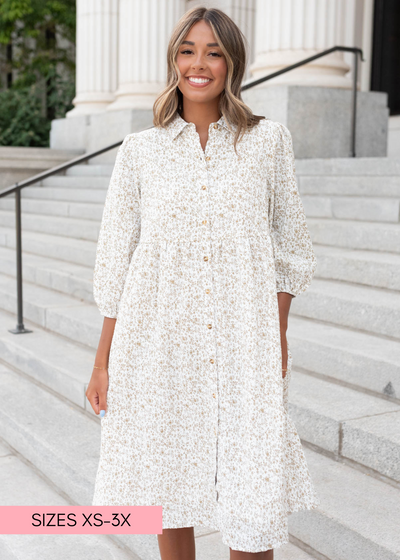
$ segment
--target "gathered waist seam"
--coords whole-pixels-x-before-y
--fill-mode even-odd
[[[169,244],[192,245],[190,244],[206,245],[210,242],[208,239],[200,240],[190,240],[158,239],[159,240],[148,241],[140,240],[137,245],[154,245]],[[245,237],[240,238],[233,238],[213,239],[213,244],[234,243],[245,242],[268,243],[272,240],[268,237],[264,238]]]

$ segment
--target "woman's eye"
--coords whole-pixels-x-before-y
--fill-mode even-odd
[[[181,54],[185,54],[188,53],[192,54],[192,51],[188,50],[184,50],[186,51],[181,51]],[[222,55],[216,52],[213,52],[208,54],[215,55],[218,57],[221,57]]]

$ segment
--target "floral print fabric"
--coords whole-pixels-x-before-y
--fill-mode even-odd
[[[238,142],[236,155],[233,145],[235,126],[222,118],[210,124],[207,144],[204,152],[194,123],[187,123],[177,112],[169,125],[127,135],[118,152],[107,195],[98,239],[94,277],[94,297],[102,316],[117,318],[109,359],[108,411],[101,421],[101,450],[92,505],[163,505],[163,529],[203,525],[221,531],[223,542],[235,550],[258,552],[288,543],[287,516],[295,510],[316,508],[319,504],[296,429],[288,414],[287,401],[292,362],[290,348],[287,376],[283,379],[277,292],[286,291],[297,297],[308,288],[317,265],[296,181],[293,148],[289,130],[281,123],[264,118]]]

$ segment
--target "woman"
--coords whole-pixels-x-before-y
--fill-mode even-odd
[[[93,505],[163,505],[163,530],[158,540],[162,560],[195,559],[193,527],[201,525],[219,530],[233,560],[273,559],[273,549],[288,542],[287,517],[290,512],[319,506],[296,429],[287,413],[287,393],[292,360],[285,336],[291,299],[307,289],[314,273],[316,262],[296,182],[291,134],[284,125],[252,114],[239,95],[246,62],[243,36],[232,20],[219,9],[193,8],[178,21],[168,47],[168,84],[154,104],[154,128],[127,135],[119,150],[107,194],[97,248],[94,276],[94,298],[105,320],[87,395],[96,413],[103,409],[100,464],[97,473]]]

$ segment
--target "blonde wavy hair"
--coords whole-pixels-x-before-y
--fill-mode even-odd
[[[173,30],[167,49],[167,85],[158,96],[153,105],[153,125],[163,127],[173,120],[177,110],[180,115],[183,107],[183,96],[178,87],[181,77],[176,61],[178,49],[193,25],[199,21],[204,20],[209,24],[225,56],[227,65],[227,73],[225,87],[220,96],[219,111],[226,121],[228,126],[232,123],[237,126],[234,141],[234,148],[236,153],[236,145],[241,134],[243,135],[246,129],[250,129],[266,117],[254,115],[251,110],[242,100],[240,90],[246,67],[247,57],[246,48],[247,40],[233,20],[222,11],[215,8],[195,7],[187,11],[180,19]]]

